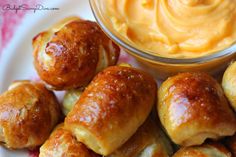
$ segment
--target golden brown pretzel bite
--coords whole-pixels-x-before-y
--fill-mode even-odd
[[[234,134],[236,130],[236,121],[235,116],[228,103],[225,97],[222,89],[218,82],[211,77],[207,74],[203,73],[182,73],[175,76],[168,78],[161,86],[158,93],[158,113],[162,124],[165,128],[169,135],[172,140],[177,144],[185,146],[189,146],[202,144],[207,138],[218,139],[225,136],[229,136]]]
[[[33,39],[34,55],[34,64],[37,71],[41,79],[46,82],[48,86],[54,89],[60,90],[67,89],[71,89],[79,87],[86,86],[96,73],[100,71],[106,67],[111,65],[115,65],[118,59],[119,54],[120,50],[118,46],[113,43],[102,31],[97,24],[97,23],[73,17],[73,18],[64,19],[63,21],[55,25],[47,31],[40,33]]]
[[[58,122],[61,114],[59,105],[54,94],[46,89],[43,84],[27,81],[20,81],[12,84],[7,91],[0,96],[0,140],[6,147],[14,149],[29,148],[35,147],[41,145],[49,136],[51,131]]]
[[[232,157],[231,153],[222,145],[218,143],[211,143],[209,144],[204,144],[200,146],[184,147],[179,150],[175,153],[173,157]]]
[[[235,112],[236,110],[236,62],[233,63],[228,67],[224,73],[222,81],[222,86],[224,90],[225,94],[234,110]]]
[[[68,130],[64,129],[64,124],[59,124],[54,130],[47,141],[40,147],[40,152],[39,157],[99,157],[99,155],[95,154],[84,145],[76,140]]]
[[[77,140],[83,143],[95,152],[102,155],[107,155],[111,153],[127,141],[135,132],[147,118],[151,110],[156,97],[156,82],[151,76],[135,68],[118,66],[113,66],[106,69],[98,74],[84,91],[75,106],[65,119],[65,127],[69,129],[77,138]]]
[[[171,156],[173,152],[171,144],[169,140],[166,136],[161,130],[155,123],[155,122],[150,119],[152,118],[148,118],[145,122],[127,142],[110,155],[107,157],[167,157]]]

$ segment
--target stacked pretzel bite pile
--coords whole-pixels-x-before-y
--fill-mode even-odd
[[[33,39],[34,57],[34,66],[42,81],[36,82],[27,80],[14,82],[5,93],[0,96],[0,142],[9,149],[29,149],[40,147],[40,157],[158,157],[231,157],[236,156],[236,119],[234,111],[236,110],[236,63],[232,64],[225,72],[221,86],[215,79],[206,73],[196,72],[180,73],[165,80],[158,89],[156,81],[150,74],[126,64],[116,65],[121,49],[103,33],[96,23],[75,17],[71,17],[63,20],[45,31],[40,33]],[[66,90],[62,105],[58,101],[52,90]]]

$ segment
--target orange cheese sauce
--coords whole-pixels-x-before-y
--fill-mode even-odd
[[[172,58],[194,58],[208,55],[224,49],[235,43],[236,39],[236,0],[104,0],[103,5],[103,11],[109,18],[115,30],[137,47],[142,50],[148,51],[153,54],[160,56]]]

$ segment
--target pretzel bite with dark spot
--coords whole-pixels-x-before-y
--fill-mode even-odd
[[[39,83],[27,81],[19,81],[12,84],[7,91],[0,96],[0,140],[2,144],[9,148],[15,149],[28,148],[32,148],[43,144],[45,140],[49,137],[50,133],[54,127],[60,119],[61,114],[60,107],[54,93],[46,89],[42,83]]]
[[[106,67],[111,65],[115,65],[118,59],[120,50],[118,46],[113,43],[102,31],[96,23],[91,21],[83,20],[82,19],[73,17],[73,18],[64,19],[63,21],[55,25],[48,30],[38,34],[33,40],[34,56],[34,64],[37,71],[40,77],[47,85],[49,87],[53,89],[60,90],[71,89],[86,86],[95,75],[96,73],[100,71]]]
[[[90,150],[83,144],[77,141],[75,137],[73,137],[71,133],[67,130],[64,128],[64,124],[63,123],[59,125],[54,129],[54,130],[47,141],[40,147],[40,152],[39,157],[101,157]]]
[[[158,93],[158,104],[157,108],[160,120],[172,140],[177,144],[184,146],[200,145],[208,138],[213,139],[217,139],[221,138],[225,136],[230,136],[234,134],[236,130],[236,120],[235,116],[228,103],[225,97],[222,89],[219,83],[207,74],[203,73],[182,73],[175,76],[168,78],[161,86]]]
[[[107,68],[98,74],[84,91],[72,110],[70,111],[65,120],[65,127],[72,132],[74,136],[76,136],[77,140],[83,143],[95,152],[105,156],[110,154],[118,148],[128,140],[144,122],[150,113],[153,105],[156,99],[157,86],[155,80],[148,74],[135,68],[120,66],[113,66]]]
[[[229,147],[229,149],[232,153],[234,157],[236,157],[236,134],[232,135],[234,136],[228,137],[224,140],[226,141],[224,141],[227,147],[228,149]]]
[[[208,144],[204,144],[200,146],[184,147],[179,150],[175,153],[173,157],[232,157],[232,154],[222,145],[218,143],[210,143]]]

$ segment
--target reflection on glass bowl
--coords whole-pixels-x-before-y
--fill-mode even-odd
[[[138,47],[133,43],[123,36],[113,28],[113,25],[110,19],[106,15],[103,11],[104,10],[101,4],[105,1],[101,0],[90,0],[90,5],[97,21],[100,26],[103,30],[111,39],[122,47],[125,51],[133,56],[137,59],[139,65],[143,68],[147,70],[151,73],[157,78],[163,79],[169,76],[180,72],[193,71],[202,71],[207,72],[211,74],[216,74],[225,69],[230,62],[235,59],[236,55],[236,44],[234,44],[229,47],[225,49],[206,56],[195,58],[170,58],[157,55],[145,50],[143,50]]]

